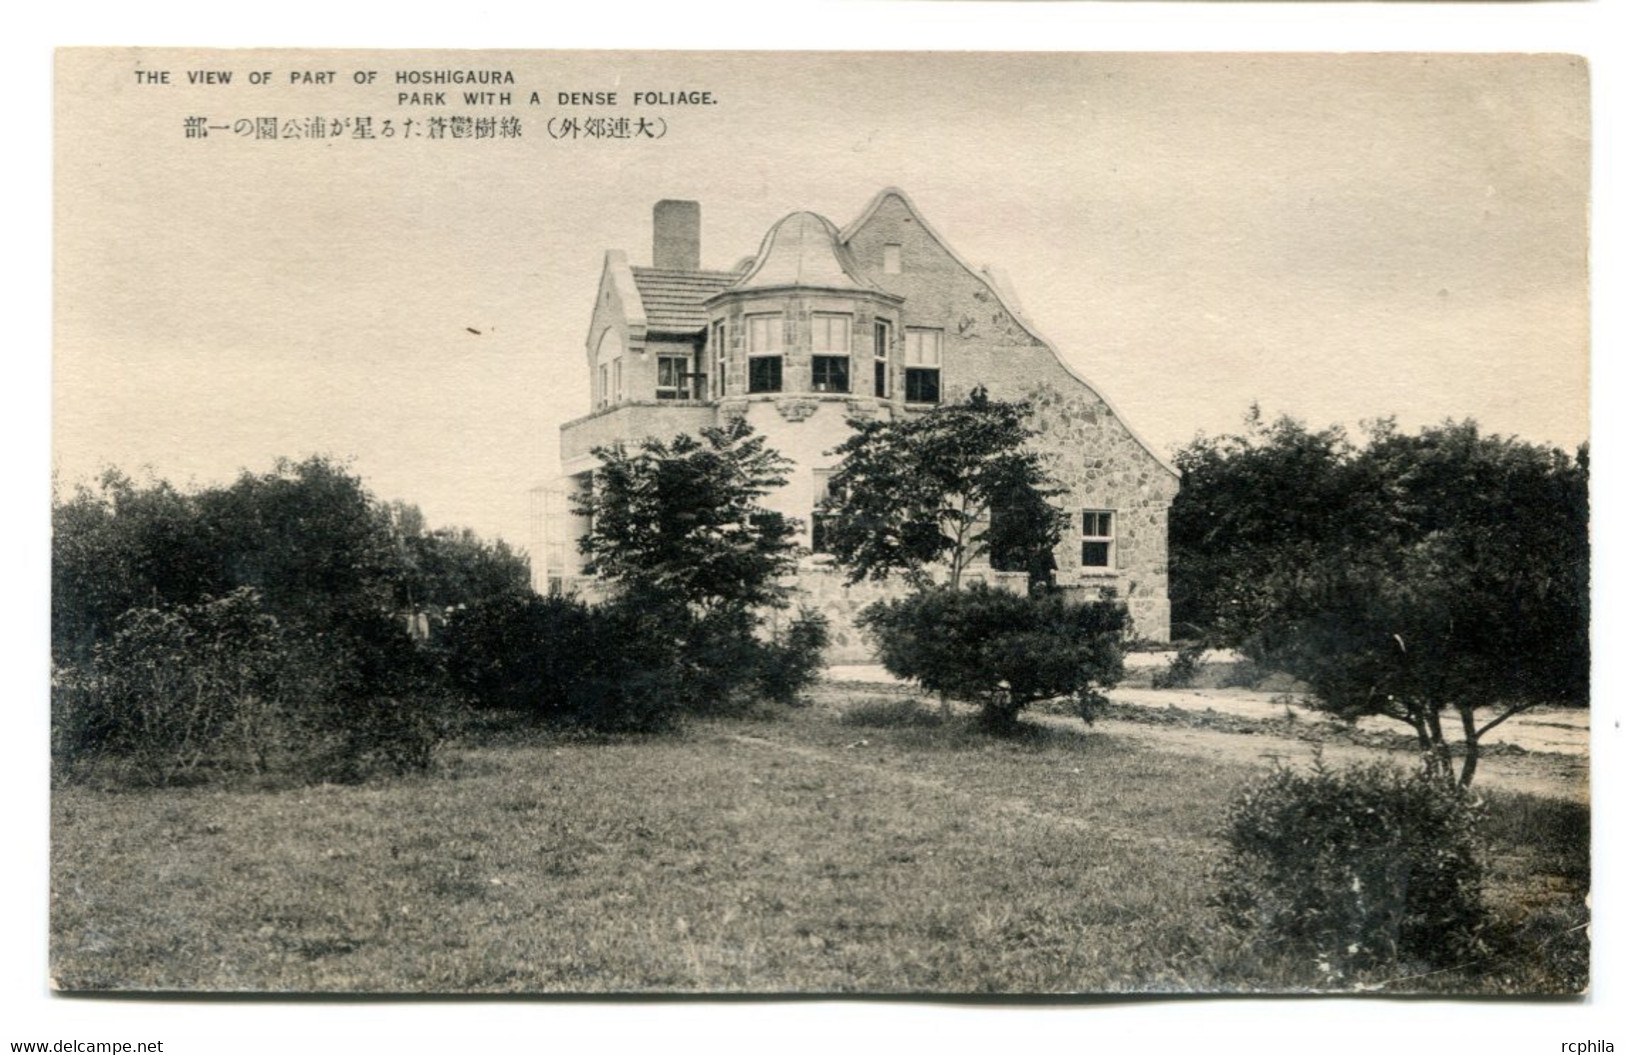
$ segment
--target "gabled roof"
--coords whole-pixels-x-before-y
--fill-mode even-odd
[[[839,231],[837,237],[844,248],[873,217],[888,197],[895,197],[926,233],[965,270],[985,284],[1003,309],[1050,351],[1061,368],[1096,395],[1135,441],[1162,467],[1177,478],[1181,475],[1172,462],[1149,444],[1122,415],[1104,392],[1086,378],[1060,353],[1058,345],[1037,329],[1015,295],[1008,279],[1000,270],[989,266],[978,269],[970,265],[928,222],[905,192],[894,186],[885,188],[875,195],[859,216]]]
[[[862,276],[833,223],[818,214],[803,211],[790,214],[778,222],[768,233],[752,265],[732,289],[736,291],[788,287],[804,287],[875,294],[885,292],[877,285]]]
[[[672,270],[633,266],[630,270],[645,311],[648,331],[666,333],[687,333],[703,331],[708,323],[708,316],[701,306],[707,299],[736,282],[740,275],[732,272]]]

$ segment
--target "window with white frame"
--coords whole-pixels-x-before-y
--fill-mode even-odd
[[[905,333],[905,401],[911,403],[939,403],[941,396],[941,369],[942,331],[938,329],[908,328]]]
[[[748,391],[752,393],[770,393],[783,391],[783,347],[784,327],[782,314],[764,314],[747,316]]]
[[[597,407],[602,408],[608,406],[610,399],[610,376],[608,363],[600,363],[598,369],[598,392]]]
[[[1115,513],[1109,510],[1085,510],[1080,515],[1081,551],[1081,565],[1087,569],[1109,569],[1115,567]]]
[[[851,391],[850,368],[851,361],[850,352],[852,316],[843,314],[815,313],[812,317],[812,387],[815,392],[847,393]]]
[[[874,325],[875,329],[874,346],[874,395],[879,398],[887,398],[889,391],[888,378],[890,338],[890,325],[882,320],[877,320]]]

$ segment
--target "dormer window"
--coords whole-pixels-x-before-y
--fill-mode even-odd
[[[747,316],[748,389],[750,393],[775,393],[783,390],[783,316],[777,313]]]
[[[935,329],[923,329],[909,328],[905,335],[905,402],[934,404],[940,402],[942,331]]]
[[[850,393],[850,345],[852,316],[843,314],[815,313],[812,317],[812,387],[815,392]]]

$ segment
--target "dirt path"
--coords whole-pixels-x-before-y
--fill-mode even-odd
[[[1316,745],[1306,741],[1263,734],[1242,734],[1168,725],[1148,726],[1126,721],[1098,721],[1092,728],[1139,742],[1151,748],[1226,761],[1265,765],[1277,760],[1297,765],[1309,764]],[[1497,754],[1481,759],[1474,787],[1521,792],[1582,802],[1589,802],[1589,764],[1585,756],[1566,754]],[[1386,760],[1410,760],[1409,753],[1330,742],[1322,746],[1325,759],[1332,764]],[[1083,726],[1079,719],[1051,718],[1044,721]]]
[[[1512,744],[1530,754],[1494,753],[1481,758],[1475,787],[1522,792],[1583,802],[1590,802],[1589,711],[1540,708],[1508,720],[1484,739],[1487,745]],[[1266,765],[1276,760],[1305,765],[1312,759],[1315,745],[1307,741],[1260,732],[1240,733],[1173,724],[1147,725],[1131,721],[1103,720],[1092,727],[1154,748],[1226,761]],[[1191,689],[1157,690],[1130,687],[1114,689],[1107,695],[1116,703],[1152,710],[1178,709],[1199,714],[1208,711],[1256,720],[1281,719],[1287,711],[1274,694],[1237,689]],[[1409,753],[1333,742],[1323,745],[1325,759],[1335,764],[1381,760],[1409,760]],[[829,682],[901,687],[882,667],[853,665],[828,669]],[[1409,728],[1392,719],[1362,719],[1357,727],[1369,731],[1389,730],[1408,737]],[[1336,722],[1306,707],[1293,708],[1296,719],[1313,724]],[[1035,719],[1082,728],[1080,720],[1052,716]]]
[[[1482,739],[1485,745],[1511,744],[1528,751],[1571,756],[1581,761],[1580,772],[1590,753],[1590,712],[1580,709],[1538,708],[1514,717],[1494,729]],[[1208,711],[1256,720],[1284,718],[1288,709],[1280,702],[1281,694],[1240,689],[1159,689],[1119,687],[1106,694],[1115,703],[1151,709],[1177,708],[1196,712]],[[901,684],[878,665],[850,665],[830,667],[826,673],[830,682],[869,683],[897,686]],[[1377,717],[1359,720],[1358,728],[1369,731],[1391,731],[1403,736],[1411,736],[1410,728],[1395,720]],[[1333,723],[1337,720],[1301,705],[1293,708],[1296,719],[1311,723]],[[1485,761],[1501,763],[1502,756]]]
[[[1278,694],[1237,689],[1155,689],[1120,687],[1107,693],[1114,702],[1153,709],[1175,707],[1191,711],[1209,711],[1256,719],[1283,718],[1288,710]],[[1483,737],[1484,745],[1513,744],[1526,750],[1581,756],[1590,754],[1589,711],[1548,707],[1535,709],[1507,720]],[[1386,717],[1361,718],[1357,727],[1369,731],[1386,731],[1409,737],[1411,730],[1403,723]],[[1338,720],[1300,704],[1292,709],[1297,719],[1313,723],[1335,724]]]

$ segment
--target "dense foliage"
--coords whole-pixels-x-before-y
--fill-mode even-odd
[[[581,546],[589,567],[611,587],[611,600],[586,617],[598,626],[591,663],[605,672],[572,683],[567,706],[574,719],[597,728],[656,728],[684,714],[734,713],[763,698],[790,702],[817,676],[829,635],[823,616],[802,612],[777,632],[768,632],[763,614],[788,605],[784,579],[795,567],[797,522],[762,504],[763,497],[786,483],[792,462],[768,447],[744,419],[692,435],[680,434],[669,441],[648,439],[633,451],[619,445],[594,450],[600,464],[576,511],[592,520]]]
[[[1030,408],[1026,404],[994,401],[978,388],[965,403],[941,406],[929,412],[886,420],[852,420],[853,434],[833,452],[843,459],[831,479],[826,512],[826,546],[853,581],[885,578],[895,571],[918,585],[929,580],[929,567],[945,563],[949,588],[957,589],[966,566],[986,556],[1001,568],[1029,571],[1035,585],[1049,579],[1053,564],[1050,553],[1060,537],[1064,514],[1048,501],[1056,492],[1038,454],[1026,446],[1032,434],[1026,423]]]
[[[103,757],[119,761],[133,778],[162,781],[228,770],[284,769],[313,777],[359,777],[372,769],[421,767],[439,734],[446,695],[435,656],[412,640],[407,625],[441,620],[449,607],[528,591],[528,566],[502,543],[485,544],[466,531],[426,531],[415,508],[378,502],[355,475],[319,456],[299,463],[281,462],[268,474],[243,473],[232,485],[184,493],[162,481],[141,485],[114,471],[53,505],[52,625],[54,726],[58,761],[67,770]]]
[[[816,613],[799,613],[774,633],[761,633],[737,609],[702,614],[674,606],[648,605],[633,594],[593,606],[571,597],[500,598],[456,612],[448,623],[442,642],[452,683],[478,705],[519,711],[543,723],[579,727],[601,732],[651,732],[667,728],[686,715],[738,713],[762,699],[791,704],[817,676],[828,637],[826,621]]]
[[[1170,520],[1172,590],[1178,619],[1203,628],[1207,642],[1239,648],[1261,665],[1288,672],[1309,684],[1319,705],[1346,718],[1382,713],[1410,724],[1436,771],[1470,784],[1485,731],[1538,703],[1585,704],[1589,695],[1589,520],[1587,451],[1574,457],[1548,447],[1483,434],[1469,421],[1401,435],[1389,422],[1377,423],[1364,446],[1353,445],[1339,429],[1311,432],[1287,418],[1266,426],[1255,415],[1246,435],[1198,440],[1176,458],[1184,477]],[[1459,775],[1447,744],[1443,717],[1454,714],[1465,746]]]
[[[1038,700],[1065,698],[1075,701],[1081,714],[1090,718],[1100,702],[1099,690],[1115,685],[1122,675],[1128,618],[1124,607],[1112,601],[1067,604],[1059,594],[1021,595],[978,583],[957,591],[944,587],[928,588],[901,599],[874,603],[859,618],[878,646],[878,658],[892,674],[943,696],[979,704],[984,724],[995,730],[1009,730],[1024,707]]]
[[[698,437],[680,434],[669,441],[647,439],[634,451],[618,445],[593,450],[601,465],[593,474],[592,490],[579,501],[577,512],[591,519],[591,529],[580,543],[590,571],[602,575],[624,592],[634,592],[653,603],[686,605],[707,610],[784,605],[785,590],[778,579],[794,568],[796,522],[762,505],[761,498],[786,483],[790,461],[768,447],[743,418],[703,430]]]
[[[1352,971],[1407,963],[1423,970],[1446,967],[1472,956],[1485,915],[1482,894],[1484,871],[1474,830],[1478,810],[1465,794],[1424,775],[1378,765],[1332,770],[1319,761],[1308,774],[1279,766],[1232,805],[1225,829],[1226,851],[1219,873],[1219,902],[1228,919],[1267,945],[1297,957],[1314,957],[1331,984]]]

